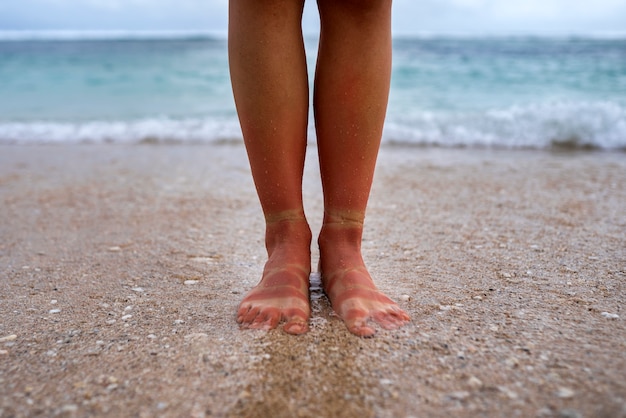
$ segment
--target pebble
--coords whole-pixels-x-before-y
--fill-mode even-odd
[[[601,315],[606,318],[609,319],[619,319],[619,316],[620,315],[607,312],[602,312]]]
[[[181,319],[178,319],[174,321],[173,324],[176,325],[184,324],[185,322],[185,321]]]
[[[498,388],[501,393],[502,393],[510,399],[517,399],[518,397],[517,393],[514,392],[504,386],[499,386]]]
[[[122,250],[121,247],[117,246],[112,246],[108,248],[108,251],[113,252],[120,252]]]
[[[560,387],[556,394],[558,396],[557,397],[561,398],[566,399],[574,397],[575,393],[573,390],[565,387]]]
[[[448,398],[454,400],[463,400],[469,397],[470,395],[470,393],[466,391],[457,391],[447,394],[447,396]]]
[[[470,377],[467,382],[469,386],[475,389],[478,389],[482,387],[483,386],[483,382],[478,378],[474,376],[470,376]]]
[[[150,334],[146,337],[149,339],[155,339],[157,338],[156,335],[152,334]]]
[[[505,363],[508,367],[513,368],[517,367],[519,364],[519,362],[517,358],[513,357],[510,357],[505,360]]]
[[[482,296],[477,295],[472,298],[475,300],[481,300],[483,299]]]
[[[186,280],[185,282],[184,280],[184,285],[194,285],[199,281],[197,280]]]
[[[133,317],[132,316],[131,314],[130,314],[128,314],[123,316],[122,315],[121,320],[125,321]]]
[[[59,313],[62,311],[59,309],[52,309],[48,311],[50,312],[48,313],[53,314]]]
[[[17,335],[14,334],[3,337],[0,337],[0,343],[3,342],[13,341],[17,339]]]
[[[407,302],[411,300],[411,299],[410,295],[404,294],[399,297],[400,301],[405,302]]]
[[[77,411],[78,410],[78,406],[74,404],[66,404],[68,405],[64,405],[61,409],[62,412],[67,412],[72,413]]]
[[[57,304],[58,302],[58,301],[54,299],[49,302],[52,304]]]
[[[105,322],[107,323],[105,324],[112,325],[116,323],[116,320],[115,319],[112,319]]]
[[[0,355],[7,355],[8,353],[8,351],[6,350],[0,350]]]
[[[145,291],[144,290],[142,287],[141,287],[135,287],[131,288],[132,291],[140,293]]]

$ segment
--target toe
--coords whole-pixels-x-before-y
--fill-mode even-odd
[[[364,324],[363,325],[359,324],[346,324],[348,328],[349,331],[353,334],[360,337],[371,337],[375,335],[376,331],[376,330]]]
[[[376,330],[367,324],[367,317],[366,313],[360,310],[350,310],[344,320],[347,327],[350,332],[358,336],[363,337],[369,337],[373,336],[376,332]]]
[[[397,309],[389,309],[391,310],[378,312],[372,315],[372,319],[382,327],[385,329],[390,330],[398,328],[405,324],[408,320],[408,315],[401,310]]]
[[[280,315],[277,309],[265,309],[259,314],[249,326],[250,329],[268,330],[276,328],[280,319]]]
[[[410,321],[410,317],[405,311],[401,309],[397,306],[394,306],[390,313],[393,316],[404,323]]]
[[[372,320],[385,329],[390,330],[398,327],[392,316],[385,312],[377,312],[372,315]]]
[[[252,324],[259,314],[260,310],[259,308],[252,307],[244,314],[241,323],[245,325],[248,324]]]
[[[309,314],[303,310],[298,308],[293,308],[285,312],[284,316],[283,316],[286,322],[282,329],[289,334],[297,335],[306,333],[309,330],[308,323]]]
[[[294,335],[298,335],[306,333],[309,329],[308,324],[305,320],[304,322],[299,319],[285,323],[283,329],[286,333]]]
[[[251,306],[242,304],[239,308],[237,312],[237,322],[241,324],[242,323],[244,322],[244,319],[251,308]]]

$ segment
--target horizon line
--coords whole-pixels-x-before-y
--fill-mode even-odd
[[[155,30],[115,29],[14,29],[7,30],[0,29],[0,41],[73,40],[146,40],[172,39],[181,40],[198,38],[203,39],[227,40],[227,31],[203,30],[181,30],[177,29]],[[626,31],[595,31],[583,32],[565,31],[561,32],[539,31],[483,32],[467,32],[424,31],[412,33],[396,33],[392,35],[394,39],[425,39],[448,38],[534,38],[532,37],[561,39],[576,38],[607,39],[626,39]],[[304,33],[305,38],[318,38],[320,34],[314,33]]]

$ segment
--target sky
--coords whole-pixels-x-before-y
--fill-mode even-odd
[[[626,0],[523,0],[517,1],[495,0],[394,0],[393,34],[397,36],[428,34],[488,35],[493,34],[549,34],[559,35],[610,34],[626,34]],[[71,30],[102,31],[111,30],[134,31],[179,31],[206,32],[218,35],[226,35],[228,0],[0,0],[0,31],[31,30]],[[314,0],[306,0],[303,29],[306,34],[316,34],[319,24]]]

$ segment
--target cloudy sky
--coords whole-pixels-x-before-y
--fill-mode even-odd
[[[626,0],[526,0],[514,1],[498,0],[394,0],[394,35],[424,34],[626,34]],[[170,30],[203,31],[225,35],[227,24],[227,0],[0,0],[0,30],[128,30],[149,31]],[[307,0],[303,25],[305,33],[315,33],[318,27],[314,0]]]

